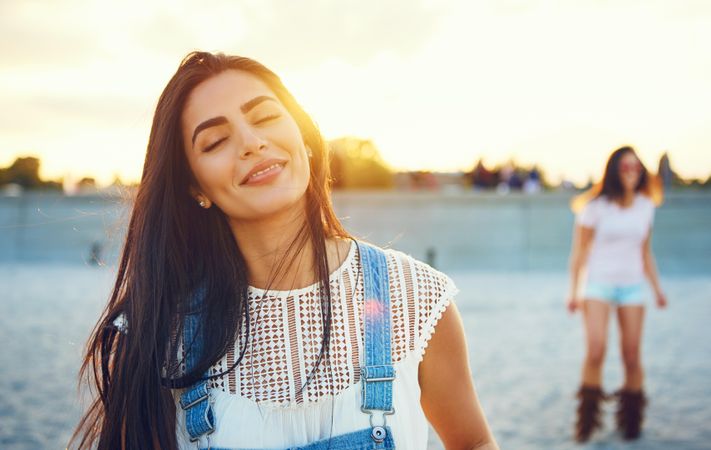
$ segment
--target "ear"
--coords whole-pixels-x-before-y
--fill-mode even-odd
[[[306,144],[305,145],[306,151],[309,158],[313,157],[313,152],[311,148]]]
[[[192,185],[189,189],[190,196],[194,198],[197,203],[203,208],[208,209],[211,207],[211,201],[203,194],[199,191]]]
[[[189,188],[189,195],[197,201],[199,201],[199,198],[201,194],[192,184]]]

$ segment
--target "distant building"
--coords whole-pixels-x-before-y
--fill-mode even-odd
[[[674,171],[671,166],[670,159],[667,152],[665,152],[660,159],[658,166],[658,175],[662,182],[665,189],[670,188],[679,178],[677,174]]]

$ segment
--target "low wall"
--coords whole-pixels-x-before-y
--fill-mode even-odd
[[[335,209],[347,229],[356,235],[375,243],[400,249],[445,270],[566,270],[574,216],[568,208],[570,194],[502,195],[470,192],[454,193],[388,192],[339,192],[334,194]],[[109,264],[114,264],[120,249],[131,205],[117,198],[75,197],[30,194],[15,198],[0,198],[0,263],[54,262],[68,264],[87,264],[97,252]],[[667,274],[711,274],[711,193],[671,193],[656,213],[653,244],[661,272]]]

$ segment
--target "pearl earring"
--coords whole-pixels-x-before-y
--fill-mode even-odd
[[[207,203],[203,200],[200,200],[199,203],[200,206],[204,208],[205,208],[206,204]]]

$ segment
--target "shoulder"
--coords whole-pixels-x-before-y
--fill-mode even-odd
[[[583,208],[582,213],[593,213],[598,212],[603,210],[610,205],[610,201],[607,197],[603,196],[599,196],[594,198],[587,203]]]
[[[587,203],[586,208],[591,209],[599,209],[603,208],[608,205],[609,205],[610,201],[609,200],[606,196],[602,195],[597,197],[596,197],[591,200]]]
[[[445,311],[460,291],[449,276],[426,263],[402,251],[389,248],[382,250],[386,257],[389,277],[393,327],[394,361],[401,360],[407,354],[415,354],[421,362],[428,343]]]
[[[603,195],[592,199],[585,204],[576,216],[576,223],[585,227],[591,228],[595,228],[599,221],[601,216],[605,216],[603,210],[609,202]]]
[[[365,242],[359,241],[359,243],[374,247],[383,253],[386,259],[391,287],[391,291],[396,292],[400,290],[410,298],[414,297],[447,295],[453,297],[458,291],[454,282],[449,276],[405,252],[392,248],[384,248]]]
[[[641,193],[638,193],[636,198],[634,207],[638,216],[644,217],[646,221],[652,221],[655,214],[656,206],[653,200],[649,197]]]
[[[407,298],[420,302],[435,302],[448,301],[457,294],[458,290],[454,282],[449,276],[426,263],[400,250],[390,248],[383,250],[387,258],[388,270],[394,288],[399,288]]]
[[[654,202],[649,196],[640,193],[638,194],[637,195],[637,199],[641,208],[643,208],[646,210],[653,210],[657,207],[656,206]]]

